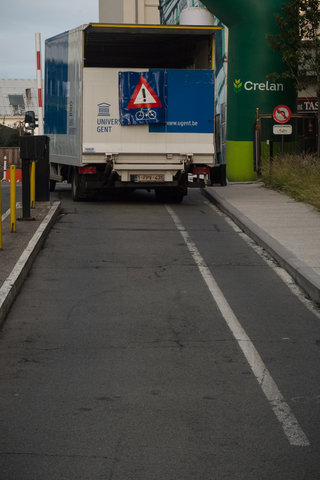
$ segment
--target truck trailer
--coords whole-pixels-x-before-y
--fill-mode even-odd
[[[132,25],[110,25],[93,23],[84,25],[46,40],[45,45],[45,89],[44,132],[50,139],[50,189],[54,189],[56,182],[66,181],[72,183],[72,196],[75,201],[90,195],[94,192],[115,189],[142,189],[153,190],[160,201],[180,202],[187,193],[188,187],[203,187],[211,182],[215,160],[214,127],[214,34],[219,27],[204,26]]]

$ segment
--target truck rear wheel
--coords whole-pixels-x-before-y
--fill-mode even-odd
[[[179,188],[174,188],[169,195],[170,202],[173,203],[181,203],[183,199],[184,195],[184,191],[181,188],[177,187]]]
[[[183,199],[184,195],[184,191],[182,188],[178,187],[169,187],[165,188],[155,189],[155,193],[157,201],[161,202],[176,203],[181,203]]]
[[[49,190],[50,192],[54,192],[55,190],[56,184],[56,180],[51,180],[50,178],[49,183]]]
[[[72,197],[73,201],[79,201],[82,197],[81,192],[82,194],[80,183],[80,176],[77,170],[77,168],[74,168],[72,176],[72,183],[71,181],[72,187]]]

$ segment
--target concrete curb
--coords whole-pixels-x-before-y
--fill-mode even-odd
[[[215,191],[210,193],[206,190],[202,190],[202,194],[210,201],[216,205],[220,210],[226,214],[247,234],[258,244],[264,248],[292,277],[301,288],[315,303],[320,304],[320,275],[300,259],[295,256],[292,252],[271,236],[264,230],[258,226],[236,208],[223,198]]]
[[[0,327],[4,322],[8,312],[14,301],[23,283],[31,268],[34,261],[48,234],[55,222],[59,214],[61,207],[61,202],[54,202],[48,213],[38,228],[17,262],[12,271],[0,288]]]

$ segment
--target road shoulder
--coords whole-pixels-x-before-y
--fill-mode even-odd
[[[10,232],[10,216],[6,218],[2,225],[3,239],[3,248],[0,252],[0,262],[1,266],[0,277],[0,327],[5,320],[6,316],[31,268],[34,261],[48,234],[58,217],[61,207],[61,202],[55,202],[52,204],[48,202],[39,202],[31,214],[33,220],[18,220],[15,234]],[[17,218],[21,215],[21,211],[17,210]]]

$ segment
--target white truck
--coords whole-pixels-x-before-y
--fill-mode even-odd
[[[45,51],[45,93],[44,130],[50,139],[50,189],[54,190],[55,182],[65,180],[72,183],[72,197],[76,201],[96,191],[118,188],[153,190],[160,201],[180,202],[187,193],[187,187],[202,187],[211,183],[212,171],[215,164],[214,131],[214,33],[219,27],[204,26],[126,25],[88,24],[46,40]]]

